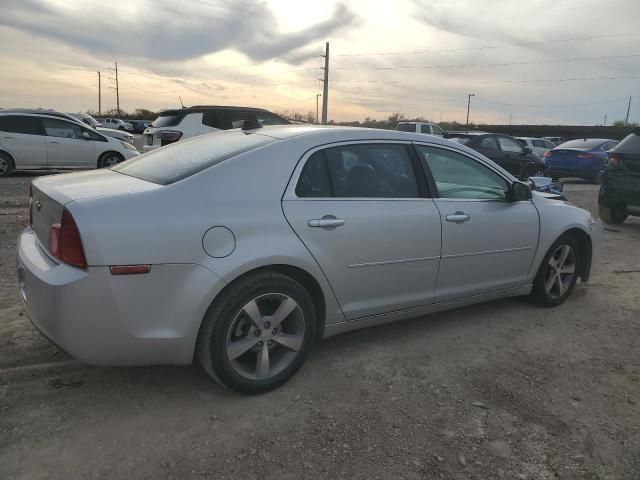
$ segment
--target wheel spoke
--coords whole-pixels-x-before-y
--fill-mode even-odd
[[[569,265],[565,265],[560,269],[560,273],[563,274],[574,274],[575,272],[575,265],[573,264]]]
[[[264,328],[263,327],[262,318],[257,302],[254,300],[252,300],[244,306],[243,310],[250,318],[253,324],[260,329]]]
[[[282,301],[275,312],[272,317],[272,328],[276,327],[291,314],[292,311],[298,307],[297,303],[289,297],[285,297]]]
[[[280,333],[272,337],[272,340],[294,351],[298,351],[301,347],[303,342],[303,336],[299,335],[295,335],[283,333]]]
[[[555,283],[557,283],[558,289],[558,294],[561,295],[564,293],[565,287],[561,277],[561,275],[558,275],[557,274]]]
[[[268,378],[270,370],[270,365],[269,350],[266,343],[262,345],[262,350],[258,354],[256,365],[256,377],[259,379],[263,379]]]
[[[246,337],[242,339],[235,342],[230,343],[227,347],[227,355],[229,360],[233,360],[237,358],[246,352],[253,347],[257,343],[259,339],[255,337]]]
[[[565,245],[561,247],[561,254],[556,264],[557,268],[562,268],[564,265],[571,250],[571,248],[567,245]]]
[[[549,293],[551,293],[557,277],[557,273],[554,269],[553,271],[549,272],[549,276],[545,282],[545,290]]]

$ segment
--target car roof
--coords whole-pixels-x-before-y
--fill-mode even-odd
[[[159,113],[160,116],[167,115],[173,115],[181,113],[196,113],[214,110],[242,110],[246,111],[267,112],[272,113],[265,109],[261,108],[238,106],[212,105],[198,105],[194,106],[174,109],[168,109],[163,111]]]

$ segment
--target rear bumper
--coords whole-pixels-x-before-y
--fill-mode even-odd
[[[149,274],[112,276],[108,267],[92,267],[82,270],[55,262],[42,250],[33,230],[27,228],[20,237],[18,248],[18,271],[20,295],[25,311],[32,322],[47,338],[74,357],[86,363],[105,366],[128,365],[187,364],[192,362],[199,326],[212,300],[223,287],[225,283],[207,269],[192,264],[153,265]]]
[[[603,178],[598,197],[598,202],[600,206],[613,207],[624,205],[640,206],[640,179],[631,177],[627,175],[614,175],[608,172],[604,172]]]

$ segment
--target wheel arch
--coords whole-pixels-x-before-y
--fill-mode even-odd
[[[111,154],[115,154],[122,158],[122,160],[124,160],[124,156],[119,152],[115,150],[106,150],[106,151],[100,154],[97,161],[97,168],[101,168],[101,165],[104,158]]]
[[[2,154],[6,155],[9,159],[14,169],[16,168],[16,166],[15,159],[11,153],[4,149],[0,148],[0,154]]]
[[[558,238],[564,235],[567,235],[571,237],[575,240],[579,250],[578,252],[577,273],[583,283],[588,281],[591,268],[593,248],[591,237],[588,232],[578,227],[574,227],[567,230],[561,235]]]

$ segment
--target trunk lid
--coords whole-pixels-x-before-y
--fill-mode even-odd
[[[90,171],[41,177],[32,182],[32,205],[33,229],[42,244],[48,248],[49,231],[52,225],[60,222],[65,205],[76,200],[99,197],[126,195],[163,188],[162,186],[136,178],[117,173],[108,169]]]

